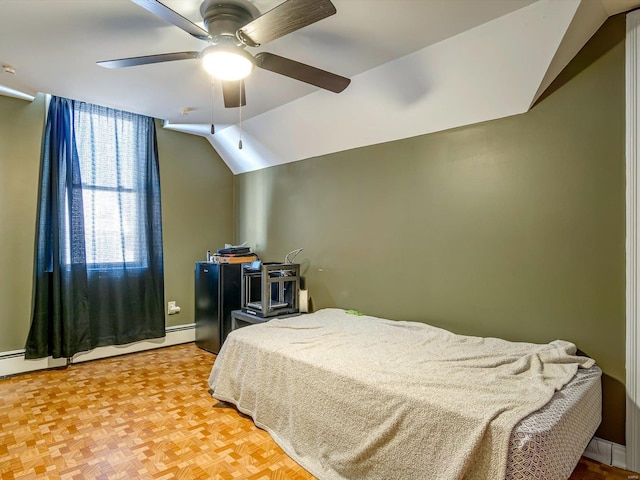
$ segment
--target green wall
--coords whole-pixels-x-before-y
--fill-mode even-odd
[[[237,176],[235,182],[236,242],[248,241],[266,262],[280,260],[292,249],[305,247],[298,257],[314,308],[333,307],[352,308],[377,316],[430,323],[459,333],[501,337],[515,341],[546,342],[559,338],[569,340],[595,359],[604,371],[604,421],[597,435],[624,445],[625,313],[625,169],[624,16],[611,18],[565,70],[539,103],[525,114],[428,135],[341,152]]]
[[[0,352],[23,349],[30,322],[33,266],[39,174],[40,168],[40,148],[44,123],[44,97],[40,96],[33,102],[0,96],[0,306]]]
[[[161,181],[166,301],[175,300],[181,308],[181,314],[166,316],[167,326],[194,323],[194,263],[205,258],[206,250],[218,248],[233,238],[233,175],[204,138],[165,130],[157,123],[157,130]],[[23,349],[30,323],[33,265],[41,140],[44,121],[44,97],[40,96],[32,103],[7,97],[0,96],[0,263],[0,303],[3,307],[0,316],[0,352]]]
[[[215,250],[233,241],[233,174],[211,146],[207,140],[202,137],[157,128],[162,196],[163,239],[165,270],[165,301],[176,301],[182,312],[176,315],[166,316],[168,326],[195,322],[194,311],[194,272],[195,262],[205,260],[207,250]]]

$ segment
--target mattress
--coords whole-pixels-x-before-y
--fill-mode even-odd
[[[510,438],[506,480],[528,479],[533,480],[566,480],[570,475],[601,421],[601,369],[596,365],[586,369],[579,369],[574,378],[561,390],[556,392],[548,404],[524,419],[514,428]]]
[[[346,315],[343,311],[328,309],[312,315],[285,320],[280,319],[232,332],[217,358],[208,382],[216,399],[234,404],[240,411],[252,416],[256,425],[268,431],[285,452],[313,474],[322,479],[374,478],[387,479],[526,479],[563,480],[569,476],[600,421],[600,369],[589,359],[575,356],[575,345],[559,340],[546,345],[520,344],[502,340],[460,336],[428,325]]]

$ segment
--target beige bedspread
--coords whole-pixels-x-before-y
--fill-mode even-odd
[[[310,315],[272,321],[236,330],[229,335],[216,360],[209,381],[215,398],[235,404],[239,410],[252,416],[257,426],[266,429],[289,455],[320,479],[452,479],[504,479],[510,432],[519,421],[547,403],[553,394],[571,379],[579,367],[590,367],[594,360],[576,356],[574,344],[558,340],[544,345],[508,342],[500,339],[462,336],[421,323],[401,322],[347,314],[339,309],[325,309]]]

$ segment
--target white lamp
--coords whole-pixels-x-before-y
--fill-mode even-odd
[[[213,45],[203,50],[201,57],[205,70],[216,79],[227,81],[234,81],[246,78],[252,72],[254,65],[254,61],[252,56],[241,48],[224,46]]]

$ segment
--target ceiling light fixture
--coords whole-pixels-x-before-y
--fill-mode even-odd
[[[204,49],[201,56],[204,68],[210,75],[219,80],[228,81],[237,81],[245,78],[252,72],[254,65],[254,61],[252,56],[247,52],[238,47],[232,48],[224,46],[213,45]]]

